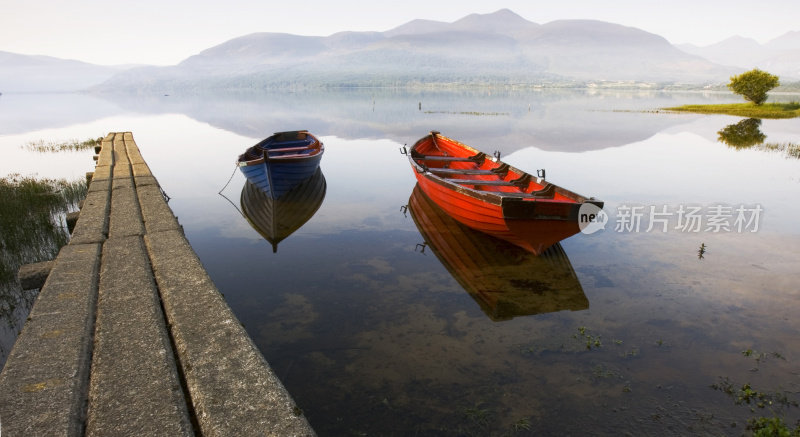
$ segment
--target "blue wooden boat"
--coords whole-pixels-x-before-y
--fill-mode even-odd
[[[323,143],[313,135],[306,130],[296,131],[278,132],[249,148],[237,158],[239,168],[248,180],[268,195],[274,198],[278,198],[295,186],[314,175],[320,163],[324,149]]]

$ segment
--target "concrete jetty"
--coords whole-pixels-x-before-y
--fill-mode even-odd
[[[221,296],[186,239],[157,182],[143,158],[130,132],[111,133],[103,140],[95,172],[69,244],[60,251],[0,375],[0,436],[79,436],[83,435],[144,436],[305,436],[316,434]]]

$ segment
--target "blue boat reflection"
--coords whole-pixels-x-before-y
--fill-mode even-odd
[[[241,208],[243,214],[253,228],[260,234],[272,245],[273,253],[277,252],[277,245],[305,224],[316,212],[323,202],[326,192],[326,181],[321,169],[317,167],[313,174],[308,178],[290,187],[280,197],[274,197],[271,191],[266,191],[257,185],[248,180],[242,189],[240,200]],[[272,177],[273,182],[278,180]]]
[[[574,311],[588,309],[589,302],[570,262],[560,243],[556,243],[538,256],[512,244],[466,227],[451,217],[439,207],[416,185],[409,200],[408,209],[425,242],[425,247],[431,249],[442,264],[479,305],[486,315],[493,321],[509,320],[514,317],[568,310]]]

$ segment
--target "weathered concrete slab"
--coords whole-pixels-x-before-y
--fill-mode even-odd
[[[127,150],[123,136],[124,134],[116,133],[112,142],[113,146],[113,162],[112,160],[114,166],[121,165],[129,165],[130,163],[127,154]]]
[[[145,235],[145,239],[165,311],[202,435],[222,436],[245,435],[298,436],[315,434],[288,393],[272,371],[211,280],[182,233],[177,230]]]
[[[155,177],[151,176],[141,175],[140,176],[136,176],[134,177],[135,183],[137,187],[141,187],[151,185],[159,186],[159,184]]]
[[[133,174],[137,179],[141,177],[146,176],[153,177],[148,165],[144,163],[133,163],[132,168]]]
[[[189,436],[194,434],[181,387],[155,284],[141,237],[110,238],[104,245],[98,297],[95,343],[91,373],[86,435],[143,436]]]
[[[101,243],[107,238],[109,230],[108,226],[110,206],[110,198],[111,190],[105,191],[94,191],[88,193],[82,204],[80,216],[75,226],[70,242],[72,244]]]
[[[112,171],[114,179],[121,177],[132,178],[133,174],[130,164],[126,163],[121,163],[117,162],[113,167]]]
[[[167,435],[314,435],[313,430],[222,298],[183,235],[182,229],[163,197],[160,187],[142,158],[130,132],[109,134],[103,141],[99,161],[69,245],[61,251],[0,377],[0,417],[5,435]]]
[[[108,165],[113,165],[113,141],[115,134],[110,132],[101,142],[101,149],[99,155],[98,163],[104,162]]]
[[[111,190],[112,186],[112,180],[110,176],[107,178],[96,178],[92,180],[88,187],[88,192],[103,191],[107,191]]]
[[[171,210],[165,201],[160,189],[157,185],[147,185],[143,186],[138,186],[137,192],[144,222],[146,233],[151,234],[158,232],[169,230],[182,230],[182,228]]]
[[[137,196],[136,191],[133,187],[122,187],[112,190],[110,217],[109,222],[109,238],[120,237],[134,235],[143,235],[145,231]]]
[[[18,273],[18,277],[22,290],[28,290],[41,288],[44,284],[54,265],[54,260],[46,261],[24,265],[19,268]]]
[[[98,283],[100,252],[100,244],[71,245],[62,249],[44,287],[39,294],[29,317],[10,354],[0,377],[0,414],[3,436],[78,436],[83,434]]]
[[[133,139],[132,133],[126,131],[123,136],[126,146],[128,155],[131,163],[135,165],[136,164],[144,164],[146,165],[138,147]]]
[[[135,187],[134,181],[133,177],[129,176],[119,176],[113,178],[112,185],[112,190],[120,188],[127,188],[131,189]]]
[[[96,166],[92,176],[91,182],[89,184],[89,191],[94,191],[98,190],[100,186],[110,186],[112,175],[112,166],[104,163],[102,157],[100,163]]]

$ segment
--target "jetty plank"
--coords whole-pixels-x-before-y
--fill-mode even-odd
[[[202,435],[263,435],[288,436],[309,435],[313,433],[291,397],[277,378],[240,323],[225,302],[181,232],[177,231],[167,231],[145,236],[165,311],[173,336]]]
[[[111,189],[105,190],[89,191],[83,202],[83,207],[70,241],[71,244],[101,243],[105,241],[108,235]],[[92,185],[96,184],[93,180]]]
[[[103,139],[97,165],[69,244],[61,250],[0,376],[0,433],[7,435],[242,435],[311,436],[316,434],[222,297],[190,246],[157,181],[148,168],[130,132],[111,133]]]
[[[77,436],[82,434],[91,357],[99,274],[101,244],[71,244],[62,248],[48,277],[0,375],[0,417],[3,435],[12,436],[45,435]]]
[[[111,207],[109,225],[109,238],[129,236],[132,235],[143,235],[145,231],[138,200],[134,187],[129,187],[122,186],[112,190]]]
[[[104,244],[100,278],[94,353],[92,362],[86,435],[99,435],[193,436],[191,422],[184,399],[157,291],[141,236],[128,236],[110,239]]]

